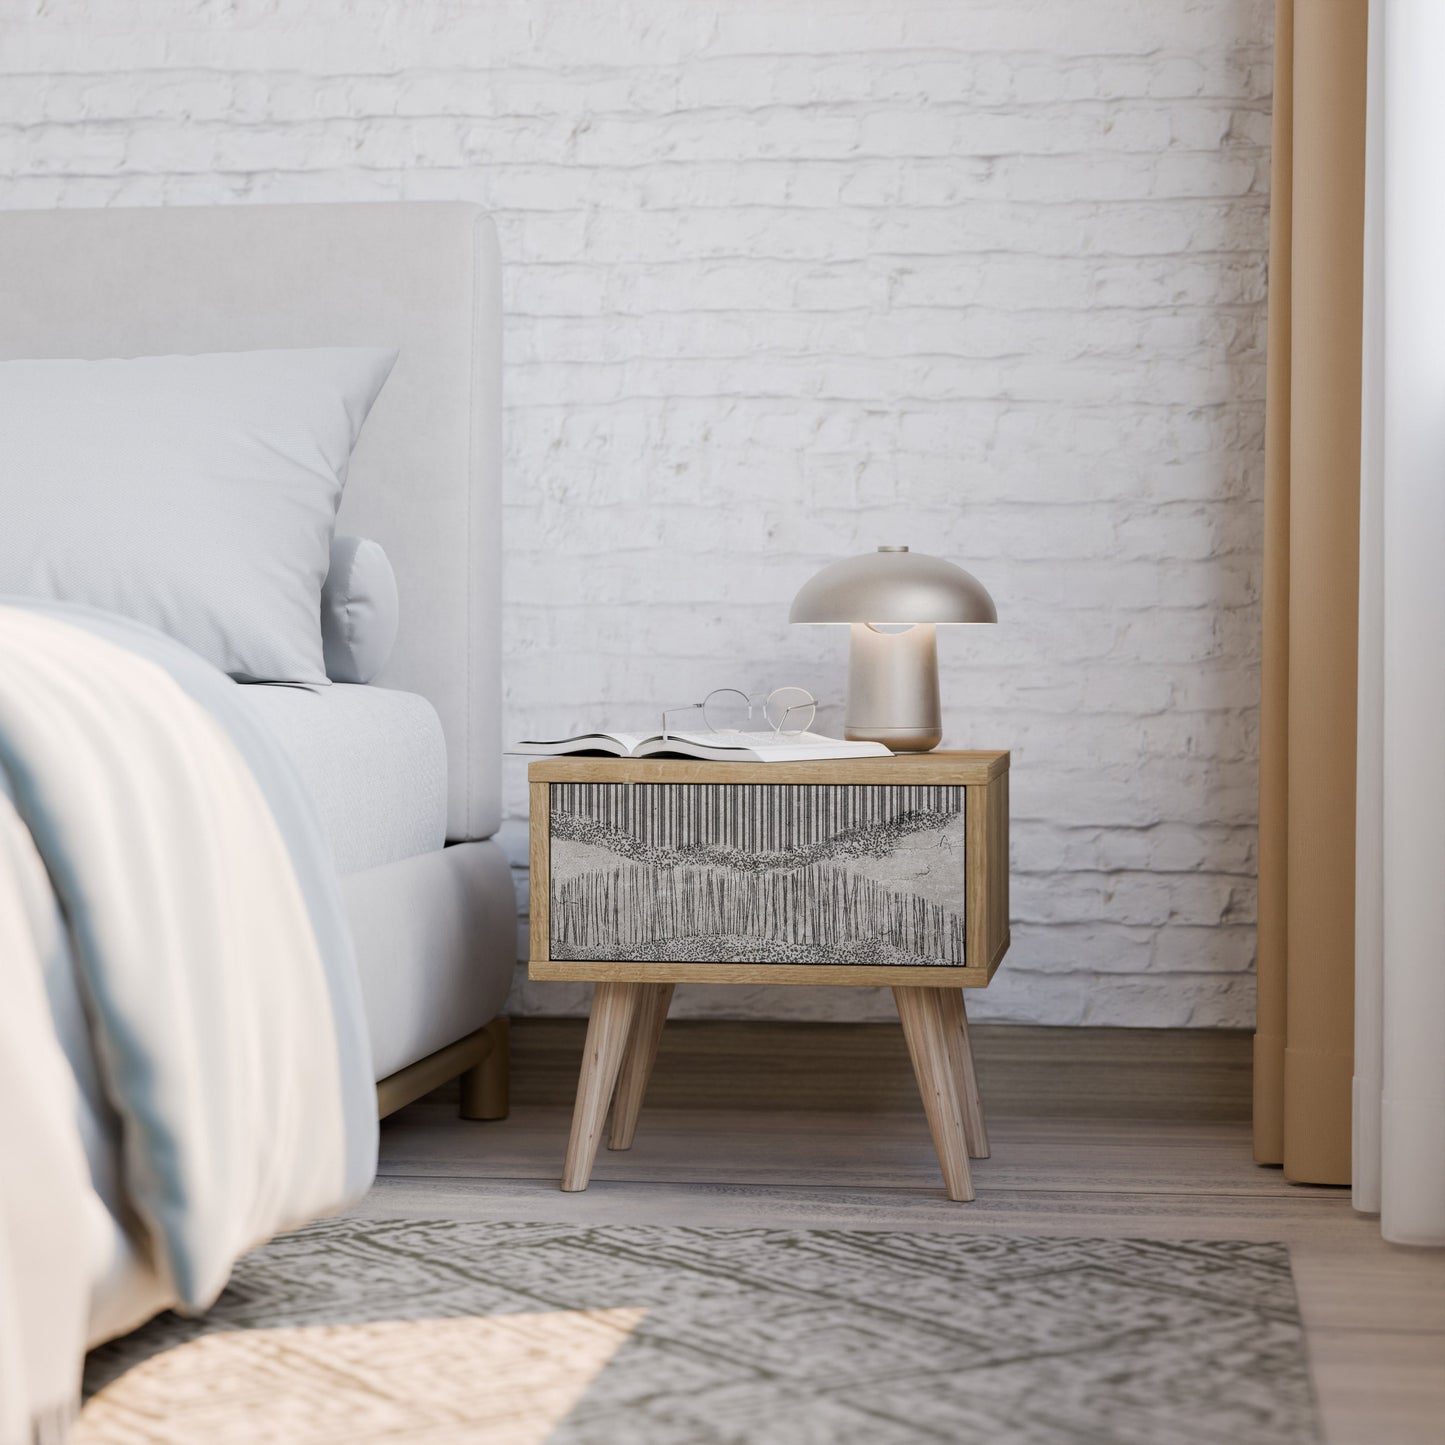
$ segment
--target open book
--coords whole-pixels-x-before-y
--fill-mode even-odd
[[[784,737],[771,732],[741,732],[719,733],[669,730],[666,736],[660,733],[595,732],[555,741],[522,740],[513,746],[511,753],[542,756],[566,755],[603,756],[639,758],[672,756],[714,761],[787,762],[879,756],[890,756],[890,750],[880,743],[847,741],[806,732]]]

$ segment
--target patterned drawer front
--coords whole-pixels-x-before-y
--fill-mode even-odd
[[[550,786],[550,887],[551,959],[577,960],[965,966],[964,786],[748,784],[555,783]]]

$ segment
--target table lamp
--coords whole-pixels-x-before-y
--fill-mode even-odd
[[[844,723],[847,739],[881,742],[895,752],[929,751],[942,739],[935,629],[938,624],[996,623],[998,614],[990,594],[972,574],[941,558],[911,552],[907,546],[879,546],[875,552],[830,563],[802,587],[791,604],[790,623],[851,625],[849,681]]]

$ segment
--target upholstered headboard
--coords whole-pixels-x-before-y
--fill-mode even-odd
[[[399,349],[398,362],[363,430],[340,511],[339,530],[379,540],[393,563],[399,581],[401,622],[395,653],[376,683],[423,694],[438,710],[446,734],[450,769],[449,837],[486,838],[498,827],[500,780],[500,265],[493,226],[479,208],[453,202],[0,212],[0,357],[95,357],[335,345],[384,345]]]

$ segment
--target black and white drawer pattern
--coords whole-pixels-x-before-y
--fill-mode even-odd
[[[657,783],[552,783],[550,790],[550,949],[554,960],[965,966],[965,788],[961,786]]]

